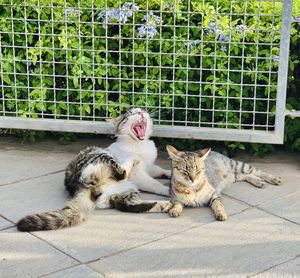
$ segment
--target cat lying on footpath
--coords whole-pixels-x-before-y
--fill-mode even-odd
[[[271,175],[243,162],[233,160],[219,153],[211,151],[209,148],[201,150],[197,152],[185,152],[176,150],[172,145],[167,145],[167,151],[172,161],[171,194],[171,201],[174,205],[169,211],[170,217],[178,217],[182,212],[184,206],[193,207],[209,206],[212,210],[216,219],[222,221],[227,220],[227,214],[220,198],[220,194],[227,185],[234,182],[242,181],[246,181],[255,186],[261,188],[265,183],[265,181],[274,185],[279,185],[282,178]]]
[[[133,108],[126,113],[113,120],[116,131],[117,140],[105,149],[96,147],[89,147],[79,153],[75,159],[67,166],[65,174],[65,188],[73,198],[63,209],[52,212],[41,213],[27,216],[20,220],[17,224],[18,230],[23,231],[52,230],[73,226],[83,222],[95,208],[103,208],[114,207],[120,210],[132,212],[146,212],[168,211],[171,206],[170,201],[142,201],[139,196],[139,190],[161,195],[169,196],[169,187],[165,186],[153,178],[170,177],[171,172],[160,167],[154,164],[157,157],[157,150],[153,141],[148,139],[152,132],[152,121],[148,113],[139,108]]]

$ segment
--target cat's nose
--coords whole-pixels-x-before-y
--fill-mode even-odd
[[[142,111],[137,114],[140,115],[143,119],[144,117],[144,111],[143,113]]]
[[[194,182],[196,178],[195,175],[191,174],[190,173],[189,177],[192,182]]]

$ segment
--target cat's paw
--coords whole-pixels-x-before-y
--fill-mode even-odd
[[[106,209],[111,207],[110,200],[107,198],[99,197],[95,204],[95,208],[98,209]]]
[[[140,160],[135,159],[133,160],[128,161],[122,165],[122,168],[124,169],[123,176],[124,174],[124,179],[127,179],[132,171],[134,170],[134,168],[138,166],[140,162]]]
[[[165,170],[161,175],[159,178],[164,179],[170,179],[171,177],[171,170]]]
[[[172,209],[173,205],[170,201],[161,201],[159,202],[160,208],[160,210],[163,212],[168,212]]]
[[[265,184],[265,181],[261,179],[258,179],[256,180],[251,184],[258,188],[263,188]]]
[[[224,221],[227,220],[227,216],[226,212],[222,211],[217,211],[219,212],[215,213],[215,216],[216,220],[220,221]]]
[[[274,185],[280,185],[282,181],[281,177],[278,176],[274,176],[270,179],[270,183]]]
[[[169,214],[171,218],[172,217],[174,218],[180,216],[182,212],[182,209],[177,207],[178,208],[171,208],[173,209],[169,210]]]

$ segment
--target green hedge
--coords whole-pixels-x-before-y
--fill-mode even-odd
[[[37,118],[42,114],[51,118],[53,114],[62,119],[68,115],[75,120],[81,115],[86,119],[106,117],[108,111],[110,116],[115,116],[130,105],[154,108],[160,105],[162,114],[160,124],[168,123],[172,118],[179,124],[188,119],[191,125],[197,126],[199,121],[205,126],[224,127],[227,121],[229,127],[236,128],[240,125],[245,128],[251,128],[252,123],[258,125],[274,124],[275,101],[266,100],[276,98],[277,75],[268,73],[278,69],[279,48],[275,45],[279,42],[281,24],[279,16],[271,17],[272,13],[281,15],[281,3],[264,1],[248,1],[246,9],[248,14],[262,14],[259,23],[256,16],[243,17],[244,7],[241,1],[218,0],[218,9],[214,0],[202,2],[197,0],[187,1],[170,1],[160,0],[148,1],[137,0],[134,5],[130,2],[92,0],[80,1],[66,1],[68,8],[63,10],[65,0],[51,0],[54,8],[50,8],[48,0],[15,0],[12,8],[9,0],[3,0],[0,10],[0,21],[2,56],[3,84],[10,87],[4,87],[5,107],[0,102],[0,111],[12,112],[20,116]],[[289,84],[287,109],[299,109],[299,73],[298,62],[299,52],[299,26],[294,25],[292,29],[291,46],[291,58],[289,64]],[[287,119],[285,140],[288,147],[294,150],[300,150],[299,120]],[[251,144],[254,151],[268,150],[273,147]],[[294,13],[298,14],[300,7],[300,0],[294,0]],[[268,120],[265,114],[257,114],[254,122],[252,111],[261,112],[266,111],[270,112]],[[245,148],[245,144],[237,143],[230,143],[231,148]],[[246,56],[243,65],[240,58],[228,58],[228,53],[234,56]],[[175,21],[177,26],[174,39],[174,11],[178,12]],[[201,93],[201,116],[199,117],[199,93]],[[241,81],[244,85],[258,83],[256,90],[253,86],[240,86]],[[183,108],[187,103],[190,110],[187,116]],[[154,10],[146,18],[144,9]],[[234,98],[227,101],[227,89]],[[9,72],[18,72],[16,81]],[[192,13],[188,19],[186,11],[188,7]],[[262,101],[251,100],[254,94]],[[26,89],[30,73],[29,84],[32,89]],[[159,35],[160,22],[164,27]],[[12,49],[10,45],[15,45],[15,57]],[[148,72],[143,66],[147,63],[149,67]],[[264,44],[275,43],[272,48]],[[248,98],[241,103],[239,97]],[[15,18],[12,30],[11,18]],[[255,60],[256,56],[266,58]],[[255,67],[261,72],[255,74]],[[276,27],[270,32],[272,24]],[[167,82],[174,79],[177,83]],[[187,50],[192,56],[186,56]],[[201,86],[196,82],[201,79]],[[136,40],[127,39],[134,36]],[[205,31],[201,33],[201,25]],[[144,52],[152,52],[147,56]],[[47,34],[55,33],[54,37]],[[160,34],[164,41],[159,40]],[[110,8],[105,13],[105,7]],[[30,101],[15,101],[21,99]],[[121,48],[122,54],[117,53]],[[205,70],[199,71],[200,66]],[[173,104],[175,110],[170,109]],[[29,33],[26,38],[24,33]],[[123,39],[119,39],[120,33]],[[213,70],[216,65],[217,71]]]

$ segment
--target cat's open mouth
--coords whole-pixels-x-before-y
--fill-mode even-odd
[[[133,133],[134,133],[139,140],[144,140],[145,136],[147,123],[146,118],[145,120],[144,118],[134,123],[131,128]]]

